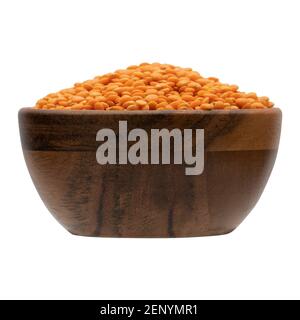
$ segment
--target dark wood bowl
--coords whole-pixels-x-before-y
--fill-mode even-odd
[[[249,213],[258,200],[266,184],[274,164],[279,142],[281,126],[281,111],[277,108],[263,110],[169,111],[138,111],[134,112],[104,111],[52,111],[24,108],[19,111],[19,124],[23,151],[30,174],[37,190],[48,209],[61,224],[72,234],[87,236],[120,237],[182,237],[216,235],[228,233],[235,229]],[[153,128],[204,129],[205,141],[204,170],[201,175],[185,175],[184,165],[131,165],[99,165],[96,160],[96,151],[100,144],[96,140],[97,130],[104,128],[111,128],[117,132],[119,120],[128,120],[128,130],[135,128],[143,128],[148,132]]]

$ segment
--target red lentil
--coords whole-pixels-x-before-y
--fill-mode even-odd
[[[204,78],[197,72],[189,68],[181,68],[167,64],[151,63],[143,63],[137,66],[131,66],[124,70],[118,70],[113,73],[109,73],[81,83],[77,83],[71,88],[63,89],[56,93],[52,93],[37,101],[35,108],[41,109],[62,110],[122,110],[126,111],[135,110],[201,110],[224,109],[228,110],[243,109],[258,109],[269,108],[273,106],[268,97],[258,97],[256,93],[251,92],[247,93],[238,90],[238,86],[221,83],[218,78],[212,77]]]

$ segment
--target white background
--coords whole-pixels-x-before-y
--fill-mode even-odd
[[[299,173],[300,163],[299,142],[300,100],[299,95],[300,53],[299,46],[300,14],[299,1],[254,1],[199,1],[183,0],[119,1],[5,0],[0,2],[0,59],[1,129],[0,224],[0,298],[113,299],[189,299],[300,298],[300,236]],[[216,76],[225,82],[238,84],[242,90],[269,96],[283,111],[283,123],[281,143],[277,161],[268,184],[257,206],[237,230],[227,236],[180,239],[115,239],[75,237],[66,232],[47,211],[34,188],[23,160],[18,133],[17,113],[19,108],[33,105],[37,99],[49,93],[101,74],[144,61],[168,63],[193,68],[205,76]]]

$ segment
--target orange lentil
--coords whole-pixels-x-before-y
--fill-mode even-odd
[[[227,106],[223,109],[227,110],[230,110],[239,109],[237,106],[231,105],[229,106]]]
[[[154,110],[156,109],[157,103],[158,102],[153,101],[149,101],[148,106],[149,104],[149,109]]]
[[[264,96],[258,97],[256,93],[252,92],[246,93],[239,90],[238,86],[221,83],[218,78],[214,77],[205,78],[198,73],[189,68],[182,68],[167,64],[151,63],[143,63],[139,65],[133,65],[125,69],[120,69],[114,72],[95,77],[94,79],[85,81],[81,83],[75,83],[72,88],[67,88],[55,93],[51,93],[36,102],[35,108],[39,109],[62,110],[149,110],[209,110],[213,109],[217,110],[222,109],[230,110],[241,109],[260,109],[273,107],[274,103],[270,101],[268,97]]]
[[[149,95],[152,94],[156,94],[157,93],[157,89],[153,89],[153,88],[150,89],[148,88],[145,93]]]
[[[237,98],[235,102],[238,107],[242,107],[247,104],[248,100],[247,98]]]
[[[136,100],[136,104],[139,106],[144,107],[146,104],[147,106],[147,102],[143,100]]]
[[[158,97],[156,94],[150,94],[148,95],[144,98],[148,101],[157,101]]]
[[[124,101],[123,106],[125,108],[129,107],[127,106],[135,105],[135,101],[130,100],[125,102]]]
[[[123,110],[125,109],[121,106],[114,106],[107,108],[107,110]]]
[[[260,102],[254,102],[251,104],[251,108],[265,108],[264,104],[263,104]]]
[[[257,97],[256,93],[250,92],[251,93],[247,93],[246,96],[248,98],[252,98],[256,99]]]
[[[131,100],[131,96],[129,95],[123,95],[120,99],[119,103],[120,102],[122,104],[127,101],[130,101]]]
[[[199,99],[192,101],[190,104],[191,107],[193,108],[198,106],[201,105],[202,101]]]
[[[224,107],[224,102],[222,101],[217,101],[215,102],[214,103],[214,109],[223,109]]]
[[[157,110],[159,108],[163,108],[168,106],[168,103],[165,101],[163,101],[157,104]]]
[[[104,110],[108,108],[109,106],[107,103],[103,102],[97,102],[94,104],[94,108],[97,110]]]
[[[127,108],[127,110],[139,110],[139,107],[136,105],[129,105]]]
[[[202,104],[201,104],[200,108],[201,106],[201,109],[213,109],[214,108],[212,104],[206,103]]]
[[[84,98],[80,96],[73,96],[72,99],[73,102],[80,102],[84,100]]]

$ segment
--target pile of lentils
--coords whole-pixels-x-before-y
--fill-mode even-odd
[[[272,107],[273,103],[269,101],[269,98],[264,96],[259,97],[253,92],[247,93],[238,91],[238,86],[221,83],[218,78],[212,77],[204,78],[198,72],[194,71],[190,68],[182,68],[167,64],[153,63],[141,63],[143,64],[131,66],[126,69],[118,70],[112,73],[108,73],[80,83],[76,83],[72,88],[63,89],[56,93],[52,93],[37,101],[35,108],[39,109],[62,110],[122,110],[126,111],[145,110],[205,110],[226,109],[230,110],[241,109],[263,109]]]

